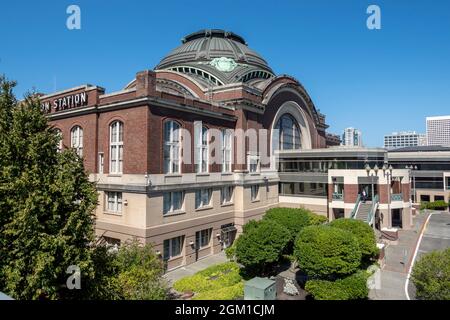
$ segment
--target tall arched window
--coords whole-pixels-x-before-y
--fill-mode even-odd
[[[110,126],[110,173],[119,174],[123,172],[123,123],[119,121],[114,121]]]
[[[56,130],[55,128],[56,134],[58,138],[57,147],[57,151],[60,152],[62,151],[63,146],[62,135],[62,131],[60,129],[56,128]]]
[[[284,150],[292,150],[301,148],[301,132],[298,124],[296,120],[289,114],[285,114],[281,116],[274,128],[279,130],[279,149]]]
[[[177,122],[173,121],[166,121],[164,124],[164,152],[163,156],[164,160],[164,173],[168,174],[173,173],[180,173],[180,136],[181,132],[180,130],[180,126]]]
[[[82,157],[83,155],[83,130],[80,126],[76,126],[71,129],[71,147],[75,149],[79,157]]]

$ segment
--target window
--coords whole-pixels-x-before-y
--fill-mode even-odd
[[[99,153],[98,163],[99,169],[99,174],[103,174],[104,172],[104,155],[103,153]]]
[[[199,249],[209,246],[210,241],[211,237],[211,233],[212,229],[205,229],[198,232],[196,232],[196,248]]]
[[[255,201],[259,200],[259,185],[252,185],[251,188],[251,201]]]
[[[208,130],[206,127],[202,126],[201,122],[196,122],[194,125],[194,136],[196,152],[195,156],[196,160],[196,173],[208,173]]]
[[[163,256],[164,260],[168,260],[177,257],[181,255],[183,246],[184,238],[184,236],[180,236],[178,237],[173,238],[165,240],[163,244],[164,248],[164,254]]]
[[[110,173],[121,174],[123,171],[123,123],[119,121],[114,121],[110,126]]]
[[[71,133],[71,147],[74,148],[79,157],[82,157],[83,155],[83,130],[80,126],[76,126],[72,128]]]
[[[248,169],[250,173],[255,173],[259,172],[259,157],[257,156],[249,156],[248,161],[249,168]]]
[[[211,201],[212,189],[200,189],[196,191],[195,196],[195,208],[198,209],[200,208],[209,206]]]
[[[278,121],[275,127],[278,131],[279,136],[278,145],[279,149],[283,150],[287,150],[300,149],[301,147],[301,132],[297,122],[292,116],[288,114],[283,114]]]
[[[221,189],[221,203],[222,205],[229,204],[233,202],[233,197],[234,187],[232,186],[226,186]]]
[[[56,131],[57,139],[58,137],[57,150],[59,152],[61,152],[63,147],[62,135],[62,131],[59,129],[54,130]]]
[[[184,192],[180,191],[175,191],[177,192],[168,192],[164,194],[163,199],[163,214],[173,213],[179,211],[183,210]]]
[[[223,130],[222,131],[222,172],[226,173],[231,172],[232,154],[232,135],[230,131],[225,129]]]
[[[122,211],[122,193],[120,192],[106,192],[107,207],[106,207],[108,212],[119,213],[123,212]]]
[[[168,121],[164,123],[164,173],[168,174],[175,173],[180,173],[180,126],[177,122],[173,121]]]

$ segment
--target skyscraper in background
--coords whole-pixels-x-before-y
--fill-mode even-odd
[[[427,137],[427,141],[428,145],[433,146],[439,145],[442,146],[450,146],[450,116],[438,116],[434,117],[426,117]]]
[[[421,134],[414,131],[403,131],[401,132],[393,132],[392,134],[384,136],[384,147],[388,149],[403,148],[401,147],[423,146],[427,145],[426,134]]]
[[[350,127],[345,129],[343,135],[342,140],[342,144],[345,146],[357,146],[361,147],[363,146],[362,141],[362,135],[361,131],[355,128]]]

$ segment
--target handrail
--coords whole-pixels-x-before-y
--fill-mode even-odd
[[[367,219],[367,223],[370,225],[372,225],[375,214],[376,206],[377,206],[379,202],[379,198],[378,195],[375,195],[373,199],[372,203]]]
[[[361,200],[361,195],[359,194],[355,203],[355,205],[351,213],[350,218],[353,219],[355,218],[359,204]]]
[[[343,193],[341,193],[333,192],[332,196],[332,200],[336,200],[341,201],[345,198],[344,197]]]
[[[403,194],[401,193],[397,193],[399,194],[391,194],[391,201],[402,201],[403,199]]]

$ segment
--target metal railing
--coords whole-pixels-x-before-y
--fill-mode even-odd
[[[372,226],[375,215],[375,212],[377,208],[379,201],[379,196],[377,195],[376,194],[373,198],[372,203],[367,219],[367,223]]]
[[[355,205],[351,213],[350,218],[353,219],[355,218],[357,211],[358,208],[361,201],[361,195],[358,195],[357,199],[355,203]]]
[[[400,194],[392,194],[391,197],[391,201],[401,201],[403,200],[403,196],[402,193],[398,193]]]
[[[345,198],[344,197],[343,193],[336,193],[336,192],[332,194],[332,200],[336,200],[341,201]]]

